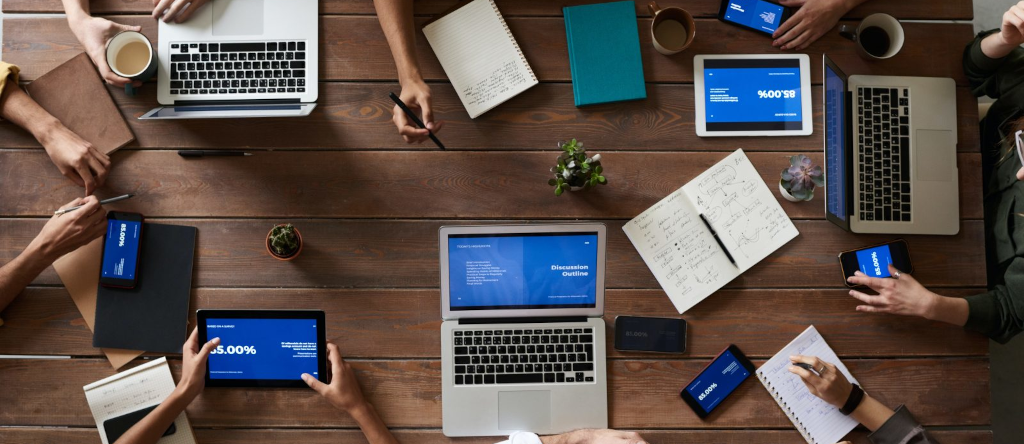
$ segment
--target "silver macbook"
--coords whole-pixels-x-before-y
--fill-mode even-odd
[[[180,24],[159,22],[159,40],[158,101],[162,106],[148,112],[139,119],[167,119],[306,116],[315,108],[318,94],[318,0],[213,0],[196,12],[190,20]]]
[[[949,78],[856,75],[847,77],[827,55],[824,59],[824,136],[826,195],[826,218],[844,229],[857,233],[917,234],[953,235],[959,232],[959,199],[956,149],[957,131],[955,82]]]
[[[582,224],[462,226],[441,227],[440,232],[441,311],[444,321],[441,325],[443,432],[446,436],[498,436],[521,430],[547,435],[583,428],[608,428],[605,345],[604,298],[606,227],[598,223]]]

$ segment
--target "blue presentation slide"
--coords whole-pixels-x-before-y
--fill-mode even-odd
[[[846,155],[844,126],[845,128],[845,104],[846,90],[844,80],[829,67],[825,66],[825,121],[826,147],[827,211],[845,222],[847,218],[845,181]]]
[[[709,68],[706,62],[704,79],[705,89],[705,114],[707,123],[746,122],[801,122],[802,118],[800,67],[743,67]]]
[[[123,221],[109,218],[103,256],[102,277],[131,280],[135,278],[136,265],[141,231],[141,222]]]
[[[733,354],[727,350],[717,359],[692,383],[685,389],[692,396],[705,411],[709,412],[719,404],[751,374],[738,362]]]
[[[771,34],[777,29],[781,22],[784,10],[782,6],[768,2],[759,0],[731,0],[724,16],[726,20],[764,32]]]
[[[596,303],[598,237],[594,232],[575,235],[524,235],[475,237],[449,237],[449,271],[450,305],[452,310],[494,308],[593,307]]]
[[[876,247],[858,251],[856,253],[860,271],[870,277],[890,277],[888,267],[892,262],[891,252],[887,244],[882,246]]]
[[[208,362],[211,379],[300,380],[302,372],[318,377],[317,328],[315,319],[207,319],[207,337],[211,339],[217,337],[221,338],[221,345],[210,354]]]

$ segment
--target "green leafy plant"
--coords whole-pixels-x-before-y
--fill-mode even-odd
[[[300,239],[296,232],[295,228],[290,224],[276,226],[272,229],[268,237],[270,248],[274,254],[280,257],[288,257],[296,253],[300,247]]]
[[[592,157],[588,157],[582,143],[573,138],[570,142],[558,141],[558,146],[562,153],[558,156],[556,165],[550,169],[554,177],[548,181],[549,185],[555,186],[555,196],[560,196],[566,189],[594,187],[598,185],[607,185],[607,180],[603,175],[603,169],[600,154],[596,154]]]
[[[821,166],[813,165],[812,160],[803,154],[790,156],[790,166],[782,170],[780,183],[783,189],[793,197],[799,200],[807,201],[812,200],[815,186],[824,186],[824,175]]]

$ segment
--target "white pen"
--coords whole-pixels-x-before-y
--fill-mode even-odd
[[[127,194],[103,200],[99,202],[101,206],[102,205],[128,199],[134,197],[134,194]],[[69,208],[56,210],[53,214],[59,216],[78,209],[82,207],[83,205],[71,207]]]

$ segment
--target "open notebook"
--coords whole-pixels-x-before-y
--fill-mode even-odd
[[[834,364],[846,377],[852,383],[858,383],[813,325],[812,325],[757,370],[756,375],[809,444],[834,444],[851,431],[858,425],[858,421],[840,413],[838,409],[810,393],[798,375],[787,370],[791,363],[789,356],[794,355],[815,356],[823,361]]]
[[[537,84],[538,81],[493,0],[473,0],[459,5],[454,9],[427,23],[422,30],[471,118],[475,118]]]
[[[623,226],[625,232],[680,313],[685,312],[800,234],[742,150],[738,149],[721,161]],[[701,216],[702,214],[716,233],[737,264],[731,263]]]

